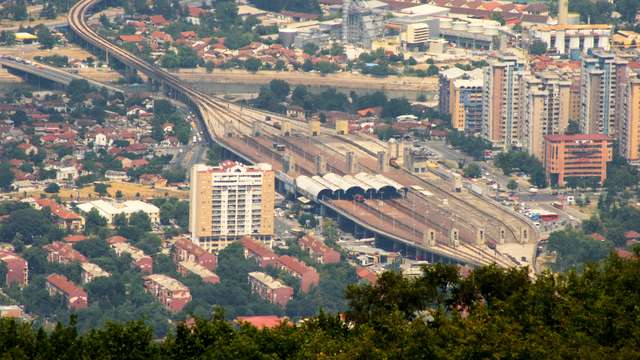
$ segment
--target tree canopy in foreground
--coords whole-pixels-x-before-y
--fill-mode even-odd
[[[544,274],[532,281],[525,269],[479,268],[465,278],[461,278],[456,268],[444,265],[435,265],[427,269],[422,277],[408,280],[393,272],[382,274],[376,286],[360,285],[350,287],[345,294],[350,307],[342,321],[339,315],[322,313],[296,326],[282,325],[274,329],[259,330],[248,325],[237,326],[226,321],[218,309],[209,320],[197,319],[191,327],[181,325],[162,341],[154,341],[151,328],[141,321],[124,324],[111,323],[80,336],[73,325],[57,325],[51,332],[33,328],[28,324],[6,319],[0,320],[0,352],[8,359],[36,358],[41,359],[76,358],[99,359],[227,359],[307,359],[311,358],[422,359],[604,359],[612,358],[631,359],[640,357],[640,321],[637,313],[640,300],[640,263],[637,257],[627,260],[612,256],[600,263],[588,265],[580,273]]]

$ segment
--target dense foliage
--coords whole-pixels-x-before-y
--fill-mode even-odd
[[[226,321],[221,311],[216,310],[209,320],[199,318],[191,327],[181,325],[161,342],[153,341],[153,330],[141,321],[119,324],[111,323],[82,335],[75,329],[73,317],[70,326],[57,325],[50,333],[6,318],[0,321],[0,351],[9,358],[174,359],[217,358],[256,359],[360,358],[373,359],[475,359],[496,358],[567,359],[638,358],[640,351],[639,323],[635,314],[640,297],[640,263],[637,259],[627,260],[612,257],[600,264],[587,266],[581,275],[573,272],[563,275],[543,274],[533,281],[525,270],[486,267],[475,270],[468,278],[460,278],[456,267],[437,265],[426,269],[424,276],[410,280],[390,271],[382,275],[376,286],[363,285],[351,287],[346,294],[349,304],[345,323],[336,315],[323,313],[295,326],[283,325],[274,329],[258,330],[248,325],[236,326]]]
[[[531,155],[521,151],[512,151],[514,150],[498,154],[495,160],[495,165],[502,170],[505,175],[510,175],[514,170],[519,170],[530,176],[530,182],[534,185],[542,188],[546,186],[546,181],[545,172],[542,163],[538,159]]]

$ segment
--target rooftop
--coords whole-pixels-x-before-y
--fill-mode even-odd
[[[182,291],[189,291],[189,288],[187,287],[179,281],[175,279],[165,275],[161,274],[152,274],[144,277],[145,280],[148,280],[160,285],[162,287],[173,292]]]
[[[247,323],[257,328],[257,329],[272,328],[279,326],[282,323],[288,323],[287,318],[274,315],[264,315],[262,316],[238,316],[235,320],[239,323]]]
[[[277,289],[287,287],[285,284],[265,273],[261,272],[250,272],[248,275],[253,278],[262,283],[271,289]]]
[[[84,212],[89,212],[94,208],[103,213],[111,215],[115,215],[123,213],[126,214],[130,214],[142,211],[146,213],[155,213],[159,212],[159,208],[154,205],[137,200],[130,200],[122,202],[113,202],[100,199],[78,205],[78,208]]]
[[[56,288],[65,293],[69,297],[87,297],[87,293],[81,288],[80,288],[67,279],[65,276],[58,274],[53,273],[47,277],[47,281]]]
[[[179,264],[186,269],[191,272],[201,277],[202,278],[207,278],[212,277],[219,278],[218,275],[201,265],[197,263],[189,261],[183,261],[179,263]]]
[[[107,277],[111,275],[110,273],[104,270],[99,266],[95,264],[88,262],[81,264],[82,269],[86,272],[94,276],[95,277]]]

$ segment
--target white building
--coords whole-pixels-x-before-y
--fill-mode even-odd
[[[569,54],[573,51],[578,51],[585,54],[588,50],[595,48],[599,48],[609,51],[611,44],[611,37],[613,33],[613,29],[612,25],[604,24],[568,24],[564,25],[545,25],[535,26],[530,29],[530,38],[537,39],[545,43],[548,49],[554,49],[560,54]]]
[[[143,212],[148,215],[153,224],[159,224],[159,208],[151,204],[136,200],[132,200],[121,202],[108,201],[100,199],[84,203],[78,205],[78,208],[82,211],[86,213],[90,212],[92,209],[96,209],[100,215],[106,219],[108,223],[112,223],[116,215],[125,214],[128,218],[132,213]]]
[[[80,264],[82,271],[81,276],[82,274],[82,284],[86,284],[92,281],[96,278],[101,277],[109,277],[112,275],[97,265],[89,262],[85,262]]]
[[[78,172],[76,168],[72,166],[68,166],[70,167],[66,167],[58,168],[56,174],[56,180],[60,182],[67,181],[71,181],[76,180],[79,176]]]

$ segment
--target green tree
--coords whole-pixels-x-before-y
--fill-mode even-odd
[[[97,183],[95,184],[94,185],[94,191],[99,194],[98,195],[103,197],[108,195],[107,188],[108,190],[109,185],[104,183]]]
[[[85,216],[85,231],[90,234],[96,233],[107,225],[107,219],[101,216],[99,212],[95,209],[91,209]]]
[[[305,45],[304,43],[303,49],[304,53],[311,56],[315,55],[318,51],[319,49],[317,45],[313,43],[306,43]]]
[[[49,193],[58,193],[60,189],[59,185],[55,183],[49,183],[44,190],[44,192]]]
[[[476,163],[469,163],[464,169],[464,176],[468,178],[479,178],[482,174],[482,172],[480,166]]]
[[[5,191],[10,191],[12,187],[12,185],[15,179],[15,176],[11,169],[10,165],[7,163],[3,163],[5,164],[0,164],[0,188]]]
[[[547,46],[545,42],[536,39],[530,44],[529,49],[529,53],[532,55],[541,55],[547,52]]]
[[[507,188],[511,191],[516,191],[518,188],[518,183],[514,180],[512,179],[511,178],[507,184]]]
[[[253,72],[257,72],[260,68],[262,64],[262,62],[258,59],[251,57],[245,61],[244,65],[246,70]]]
[[[57,43],[57,38],[51,33],[47,27],[43,25],[38,25],[36,34],[38,38],[38,41],[43,49],[52,49]]]

